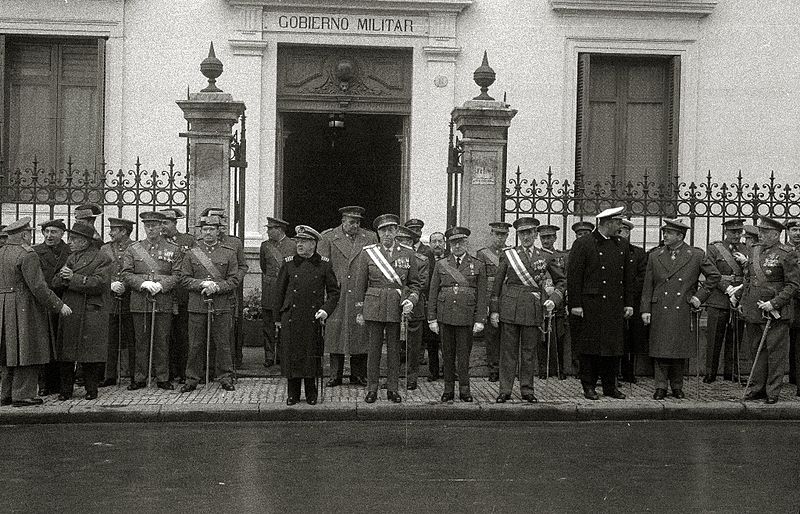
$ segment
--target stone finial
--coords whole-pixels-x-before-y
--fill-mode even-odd
[[[488,88],[495,82],[496,76],[495,72],[489,65],[486,51],[485,50],[481,66],[476,69],[473,75],[474,82],[480,87],[481,94],[473,99],[476,100],[487,100],[492,101],[494,99],[488,95]]]
[[[213,41],[210,46],[208,57],[207,57],[201,62],[200,69],[201,73],[208,79],[208,86],[201,90],[201,92],[219,92],[223,91],[216,86],[216,79],[223,73],[223,64],[216,56],[214,50]]]

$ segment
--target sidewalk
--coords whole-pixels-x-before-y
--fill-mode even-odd
[[[285,404],[285,381],[276,377],[240,378],[234,392],[223,391],[215,381],[208,388],[201,385],[194,392],[185,394],[156,388],[127,391],[125,385],[101,389],[98,400],[85,401],[83,387],[78,387],[72,400],[59,402],[56,395],[47,396],[43,406],[18,408],[0,407],[0,424],[85,422],[225,421],[314,420],[424,420],[435,419],[529,421],[566,421],[700,419],[781,419],[800,420],[800,400],[793,385],[785,384],[778,405],[765,405],[763,401],[740,402],[742,387],[730,382],[718,381],[712,384],[701,384],[698,401],[696,379],[687,377],[684,400],[668,399],[659,402],[652,399],[653,379],[642,378],[634,385],[623,383],[620,388],[629,397],[624,400],[602,398],[598,401],[584,400],[579,381],[573,377],[563,381],[555,379],[534,381],[539,404],[529,404],[520,400],[517,385],[511,403],[495,404],[498,386],[482,377],[472,379],[473,403],[453,402],[442,404],[439,400],[444,386],[441,380],[431,383],[421,378],[418,390],[406,392],[403,403],[397,404],[386,401],[386,390],[380,390],[377,403],[364,404],[365,388],[346,384],[335,388],[325,388],[323,401],[315,406],[306,405],[305,401],[290,407]],[[401,377],[401,395],[404,382]]]

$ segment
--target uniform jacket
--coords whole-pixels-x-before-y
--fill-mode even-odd
[[[73,277],[68,280],[62,279],[57,273],[52,282],[53,289],[63,290],[62,299],[73,311],[72,315],[59,321],[56,342],[56,359],[65,362],[105,362],[107,354],[108,322],[108,306],[105,301],[114,268],[114,263],[106,252],[101,251],[93,244],[85,250],[71,254],[65,263],[73,272]]]
[[[423,280],[419,275],[417,260],[413,251],[395,242],[390,256],[388,251],[380,244],[372,245],[381,252],[400,278],[402,286],[386,278],[365,249],[361,252],[356,273],[356,287],[354,291],[356,303],[356,309],[360,309],[365,320],[370,321],[396,323],[401,322],[401,309],[400,305],[403,300],[408,299],[415,305],[419,300],[419,292],[423,284]]]
[[[126,287],[131,289],[130,311],[139,313],[151,312],[153,307],[148,300],[149,292],[141,290],[142,282],[151,281],[161,283],[163,289],[155,296],[157,312],[173,313],[173,303],[172,290],[179,280],[181,260],[181,253],[177,246],[160,237],[156,242],[152,243],[146,239],[130,245],[126,250],[123,256],[123,267],[122,274]],[[151,256],[156,265],[155,269],[148,265],[135,249],[139,247]]]
[[[471,326],[475,323],[485,323],[488,303],[487,278],[484,264],[480,260],[465,253],[460,266],[457,266],[455,255],[436,262],[431,283],[428,307],[428,320],[436,320],[443,324],[462,326]],[[459,282],[445,269],[445,264],[459,271],[467,282]]]
[[[40,263],[44,278],[49,287],[52,287],[52,281],[55,275],[64,265],[71,251],[69,245],[61,239],[57,244],[52,247],[48,246],[44,243],[34,245],[33,248],[39,258]],[[62,291],[57,289],[55,292],[59,295]]]
[[[431,270],[433,265],[426,254],[415,251],[415,256],[417,260],[419,277],[422,282],[420,289],[420,299],[414,306],[409,318],[410,321],[421,321],[426,320],[426,305],[428,301],[428,297],[430,285]]]
[[[202,293],[202,282],[213,281],[220,287],[219,291],[211,296],[214,311],[223,312],[233,311],[236,304],[234,294],[239,284],[238,277],[238,264],[235,248],[220,242],[210,247],[201,242],[184,254],[181,262],[180,275],[180,283],[188,292],[188,312],[197,313],[208,313],[208,306],[205,302],[206,297]],[[203,264],[194,252],[201,252],[207,256],[220,275],[216,279]]]
[[[568,253],[560,250],[551,250],[544,248],[540,248],[540,251],[556,264],[563,272],[566,272]],[[554,310],[555,317],[565,317],[567,313],[566,302],[562,302],[562,304],[559,308]],[[553,279],[548,275],[545,284],[546,291],[549,293],[553,287]],[[566,282],[565,284],[565,291],[566,289]]]
[[[236,250],[237,264],[237,276],[240,286],[244,283],[245,277],[249,269],[244,252],[244,245],[241,239],[233,235],[221,234],[220,237],[220,242]]]
[[[261,243],[260,250],[260,267],[262,274],[261,302],[262,308],[272,310],[274,305],[274,292],[278,274],[284,262],[284,258],[294,256],[296,252],[296,243],[288,237],[285,237],[277,242],[270,240],[266,240]]]
[[[691,297],[695,296],[702,302],[706,301],[720,280],[720,275],[713,263],[707,258],[702,250],[683,243],[676,250],[676,257],[672,260],[672,251],[667,247],[662,247],[649,255],[640,303],[640,313],[651,313],[649,351],[650,357],[665,358],[688,358],[696,355],[696,336],[693,332]],[[698,290],[698,281],[701,272],[706,278]]]
[[[125,292],[120,296],[121,302],[116,301],[116,295],[110,290],[110,283],[116,281],[124,282],[122,274],[124,252],[133,243],[129,238],[120,243],[110,242],[102,246],[100,251],[108,257],[112,262],[109,278],[109,283],[106,289],[104,301],[110,314],[117,315],[119,307],[124,312],[130,312],[130,302],[131,292],[129,287],[125,284]]]
[[[425,287],[422,292],[427,296],[428,293],[428,289],[430,285],[433,271],[433,266],[436,260],[432,250],[429,246],[419,241],[415,248],[411,248],[418,254],[423,255],[427,258],[429,263],[431,263],[427,270],[428,274]]]
[[[577,239],[571,248],[567,265],[568,287],[568,308],[583,307],[584,317],[573,316],[569,318],[572,340],[577,353],[606,356],[621,356],[624,349],[624,306],[633,307],[641,301],[635,292],[635,271],[630,263],[630,244],[619,236],[604,237],[597,229],[593,232]]]
[[[182,255],[183,255],[197,244],[197,239],[189,234],[177,232],[174,236],[164,238],[177,246]],[[188,304],[189,293],[183,285],[177,284],[173,291],[173,297],[175,302],[179,305],[184,307]]]
[[[502,256],[502,248],[495,251],[487,246],[477,251],[475,257],[483,263],[484,265],[487,277],[487,292],[491,295],[501,256]]]
[[[499,312],[501,322],[527,326],[542,326],[544,321],[544,312],[543,303],[550,298],[555,304],[555,309],[563,306],[564,294],[566,283],[564,272],[543,252],[538,248],[532,246],[533,256],[529,259],[523,245],[516,248],[522,262],[538,285],[531,287],[525,285],[510,264],[505,251],[500,261],[490,301],[490,312]],[[549,293],[545,290],[548,275],[553,278],[553,290]]]
[[[320,365],[324,350],[320,324],[314,318],[316,312],[321,308],[330,315],[336,308],[339,298],[339,286],[331,263],[328,258],[316,253],[307,259],[299,256],[287,257],[279,272],[276,284],[274,311],[279,314],[282,325],[281,332],[281,366],[283,375],[289,378],[310,377],[316,376],[317,370]]]
[[[774,244],[768,245],[760,241],[752,246],[750,258],[745,269],[743,289],[737,294],[741,299],[742,315],[747,323],[766,323],[757,305],[757,301],[770,301],[775,309],[778,310],[783,321],[792,321],[793,315],[793,305],[792,298],[797,294],[800,287],[800,271],[798,271],[797,256],[792,246],[780,244]],[[761,274],[757,271],[756,262],[760,265]]]
[[[711,263],[715,266],[721,275],[721,277],[717,285],[712,291],[711,295],[706,301],[706,305],[720,309],[730,310],[730,302],[729,298],[725,293],[728,286],[736,286],[742,284],[744,271],[740,265],[733,258],[733,252],[739,252],[747,255],[748,252],[744,244],[739,242],[731,243],[724,241],[715,241],[708,244],[706,255]]]
[[[49,313],[56,314],[64,304],[45,282],[37,253],[28,245],[17,243],[6,243],[0,250],[0,327],[4,327],[0,335],[0,364],[7,366],[24,366],[45,364],[50,362],[53,344]]]
[[[340,287],[340,299],[337,307],[326,322],[325,339],[325,351],[331,353],[354,354],[367,354],[368,344],[364,335],[364,328],[355,322],[356,315],[358,311],[355,305],[356,277],[356,270],[358,263],[358,258],[364,246],[377,243],[377,238],[375,233],[360,229],[354,238],[350,239],[343,231],[340,226],[322,232],[322,238],[319,242],[317,250],[320,255],[329,258]]]
[[[624,349],[626,353],[647,353],[648,329],[642,321],[640,307],[641,301],[635,301],[632,306],[634,309],[634,314],[627,322],[627,329],[625,335],[625,347]],[[641,299],[649,254],[641,247],[634,245],[630,245],[629,263],[632,267],[634,271],[634,277],[633,294],[635,299]]]

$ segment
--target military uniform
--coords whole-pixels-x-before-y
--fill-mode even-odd
[[[744,338],[744,345],[750,349],[754,359],[765,328],[766,316],[758,306],[758,301],[769,302],[781,317],[772,319],[764,341],[763,347],[754,366],[750,387],[746,395],[746,399],[766,397],[768,402],[773,403],[777,401],[788,361],[789,330],[793,319],[793,298],[800,288],[800,271],[798,271],[797,256],[792,246],[776,243],[758,242],[751,247],[752,253],[744,271],[744,288],[739,291],[742,316],[747,323]],[[762,217],[758,226],[780,231],[784,226],[773,220]]]
[[[566,379],[564,360],[564,352],[569,343],[569,333],[566,323],[567,311],[565,302],[558,309],[554,308],[550,338],[553,345],[550,349],[550,363],[549,368],[551,376],[555,370],[560,380]],[[547,374],[547,342],[546,335],[539,340],[538,349],[538,373],[540,378],[545,378]],[[546,255],[561,271],[566,270],[568,252],[540,248],[541,252]],[[548,276],[545,280],[545,290],[549,293],[554,288],[552,277]]]
[[[794,315],[790,329],[789,344],[789,365],[788,367],[789,383],[794,384],[798,384],[798,375],[800,372],[800,292],[797,293],[793,300]],[[787,230],[800,225],[800,220],[795,219],[786,223]],[[800,259],[800,245],[795,245],[794,250]],[[800,396],[800,386],[797,389],[797,396]]]
[[[408,318],[407,335],[407,353],[405,359],[407,363],[406,376],[407,388],[414,390],[417,386],[419,364],[422,347],[424,329],[427,325],[426,320],[426,304],[430,283],[430,271],[432,264],[427,255],[408,247],[414,254],[417,261],[419,277],[421,281],[419,298]],[[400,359],[403,360],[406,348],[400,347]]]
[[[648,329],[644,324],[641,317],[640,302],[636,301],[633,305],[634,309],[633,316],[626,321],[624,331],[624,353],[621,363],[621,374],[624,381],[636,383],[636,354],[648,354]],[[648,254],[642,247],[630,244],[629,263],[633,270],[634,275],[633,290],[632,294],[634,298],[641,298],[648,260]]]
[[[210,358],[215,361],[210,376],[216,377],[224,388],[233,390],[231,375],[232,371],[231,346],[233,315],[236,303],[235,294],[238,284],[238,262],[235,248],[225,243],[217,242],[210,245],[201,240],[183,255],[180,269],[181,283],[189,293],[187,309],[189,313],[188,328],[189,349],[185,372],[186,382],[185,389],[193,389],[205,375],[205,365],[211,366],[210,362],[206,364],[206,348],[208,332],[208,311],[212,312],[210,336]],[[208,297],[202,293],[205,282],[213,282],[220,289]]]
[[[296,243],[285,235],[280,241],[266,240],[261,243],[260,250],[260,267],[262,275],[261,303],[263,316],[265,362],[265,367],[270,360],[278,361],[278,342],[275,336],[275,327],[274,322],[278,320],[274,307],[275,288],[279,271],[283,264],[285,259],[296,254]]]
[[[178,282],[181,262],[181,252],[178,246],[160,237],[154,241],[145,239],[129,246],[124,253],[122,274],[126,287],[131,289],[130,309],[133,317],[136,343],[135,371],[133,388],[142,387],[147,379],[150,355],[151,317],[155,304],[155,325],[152,360],[153,364],[152,374],[160,384],[167,385],[169,376],[168,347],[172,324],[174,299],[171,291]],[[141,288],[145,281],[160,283],[163,289],[154,296]]]
[[[189,321],[188,300],[190,295],[182,283],[178,283],[173,290],[174,303],[173,308],[173,319],[169,349],[170,379],[186,378],[184,373],[186,369],[189,349],[188,329]],[[172,236],[164,237],[167,241],[177,246],[182,256],[195,246],[197,241],[193,235],[179,232]]]
[[[107,338],[108,344],[105,371],[105,383],[110,384],[117,380],[118,349],[127,349],[127,375],[130,380],[134,380],[135,354],[135,342],[133,318],[130,311],[131,290],[127,286],[121,296],[112,292],[110,287],[106,287],[105,303],[109,306],[108,317],[108,333]],[[101,252],[107,255],[112,262],[110,282],[118,281],[124,282],[122,274],[124,253],[133,242],[128,238],[121,242],[110,242],[101,247]]]
[[[486,347],[486,364],[490,380],[495,382],[499,377],[500,328],[487,323],[484,329],[484,339]],[[487,278],[487,295],[490,296],[492,290],[502,254],[502,249],[495,249],[488,247],[484,247],[476,252],[476,258],[483,263]]]

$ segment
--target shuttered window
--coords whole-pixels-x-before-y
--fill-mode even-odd
[[[70,160],[74,168],[91,170],[100,169],[103,161],[103,132],[105,39],[41,39],[0,36],[0,58],[2,105],[0,149],[4,163],[9,169],[30,168],[35,159],[41,169],[66,169]]]
[[[599,183],[604,186],[613,178],[618,184],[625,185],[631,182],[634,186],[643,181],[646,172],[649,184],[668,188],[677,178],[679,92],[680,88],[680,58],[676,56],[627,56],[583,53],[578,55],[576,159],[576,182],[590,188]]]

